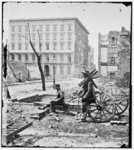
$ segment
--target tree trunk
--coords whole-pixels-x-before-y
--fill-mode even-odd
[[[30,41],[32,40],[29,41],[32,48],[37,58],[38,66],[40,72],[42,83],[42,88],[44,92],[46,90],[45,83],[45,74],[43,72],[41,64],[41,56],[39,56],[34,47],[32,42]]]
[[[46,91],[45,82],[45,74],[43,72],[41,64],[41,60],[40,62],[41,58],[39,57],[37,58],[38,64],[38,65],[41,77],[42,83],[42,87],[43,91]]]

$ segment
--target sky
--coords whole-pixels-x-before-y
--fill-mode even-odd
[[[109,31],[117,30],[120,31],[122,26],[123,26],[128,30],[130,30],[131,20],[131,6],[126,7],[126,6],[120,3],[92,3],[89,2],[85,3],[81,2],[77,3],[73,2],[72,3],[68,2],[58,3],[54,2],[44,3],[37,1],[33,3],[26,1],[28,2],[22,2],[18,3],[14,1],[15,2],[8,2],[4,4],[3,15],[4,39],[3,37],[4,42],[7,38],[8,41],[8,37],[9,19],[14,19],[41,18],[72,17],[77,17],[82,23],[90,33],[89,36],[89,45],[91,45],[94,49],[94,62],[97,66],[98,62],[98,33],[104,34],[108,34]]]

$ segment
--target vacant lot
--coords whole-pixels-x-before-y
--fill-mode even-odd
[[[12,121],[18,118],[22,118],[28,121],[28,122],[33,121],[33,125],[23,131],[19,133],[19,138],[15,139],[13,143],[9,143],[8,146],[34,147],[120,147],[123,143],[128,144],[129,141],[129,120],[128,113],[120,119],[128,122],[128,124],[124,125],[111,125],[109,121],[109,123],[96,123],[91,120],[91,118],[87,118],[87,122],[81,122],[75,117],[76,112],[69,113],[68,115],[61,111],[59,111],[55,114],[50,113],[45,116],[40,120],[30,118],[31,114],[38,111],[38,106],[17,104],[9,103],[6,118],[8,121]],[[37,83],[33,84],[27,84],[23,85],[10,86],[9,89],[15,97],[23,96],[23,95],[41,91],[41,83]],[[78,90],[78,84],[81,80],[73,80],[63,81],[60,82],[62,89],[66,92],[66,96],[70,96],[73,91]],[[52,81],[47,84],[47,90],[50,91],[52,90]],[[50,98],[47,96],[46,101]],[[119,118],[116,115],[115,119]]]

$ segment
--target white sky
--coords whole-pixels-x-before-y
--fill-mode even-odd
[[[116,30],[120,31],[123,25],[126,29],[130,30],[131,11],[131,7],[126,7],[123,5],[119,3],[115,4],[109,3],[79,3],[58,3],[54,2],[48,3],[44,3],[34,2],[36,3],[24,2],[19,3],[13,2],[7,2],[4,6],[4,15],[3,20],[4,18],[4,40],[8,39],[8,35],[9,19],[33,18],[39,18],[70,17],[77,17],[83,24],[90,33],[89,36],[89,43],[94,49],[94,63],[97,64],[98,60],[98,35],[99,31],[102,34],[106,34],[111,30]]]

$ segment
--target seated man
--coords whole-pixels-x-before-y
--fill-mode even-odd
[[[57,92],[57,96],[55,100],[53,101],[51,101],[50,108],[51,106],[51,111],[54,112],[55,112],[55,105],[64,105],[65,104],[64,101],[64,92],[60,89],[60,85],[58,84],[55,85]]]

